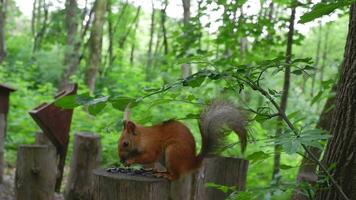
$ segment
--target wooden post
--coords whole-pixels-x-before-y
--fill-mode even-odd
[[[92,171],[99,167],[101,158],[100,141],[100,137],[96,135],[85,133],[79,133],[75,135],[74,144],[74,149],[71,163],[69,176],[65,191],[65,199],[68,200],[86,199],[90,199],[92,191],[93,180],[93,176]]]
[[[49,139],[43,132],[39,131],[40,132],[36,132],[35,140],[35,144],[42,145],[47,145],[55,147],[54,145]]]
[[[246,180],[248,167],[248,161],[243,159],[223,157],[211,157],[204,159],[202,166],[196,174],[196,178],[194,186],[195,190],[193,195],[195,200],[208,200],[225,199],[229,194],[223,192],[215,188],[207,188],[206,185],[208,183],[214,183],[219,185],[230,186],[236,186],[237,190],[241,191],[245,189]]]
[[[18,154],[16,166],[15,181],[15,194],[16,200],[27,200],[31,199],[42,200],[53,200],[54,198],[55,186],[57,174],[58,172],[55,160],[56,153],[55,148],[51,147],[47,145],[21,145],[18,150]]]
[[[6,85],[0,84],[0,185],[3,181],[3,173],[5,164],[4,161],[4,150],[7,124],[7,114],[9,110],[9,97],[10,93],[15,91],[15,89]]]
[[[179,179],[173,182],[171,182],[170,191],[170,200],[190,200],[192,197],[192,188],[193,182],[195,177],[194,174],[186,174]]]
[[[94,190],[92,200],[144,200],[168,200],[170,195],[170,184],[168,180],[158,178],[139,176],[133,176],[122,174],[115,174],[107,172],[105,169],[97,169],[93,171],[94,175]]]

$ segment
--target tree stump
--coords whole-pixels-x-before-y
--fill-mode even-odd
[[[173,182],[171,182],[170,191],[170,200],[190,200],[192,197],[192,187],[194,180],[195,176],[192,174],[186,174],[179,179]]]
[[[79,133],[75,135],[74,144],[74,149],[71,163],[69,176],[65,191],[65,200],[76,200],[80,199],[85,200],[89,199],[92,193],[93,177],[92,171],[99,167],[101,158],[100,143],[100,137],[96,135],[85,133]]]
[[[0,183],[4,182],[3,181],[3,172],[5,167],[4,158],[4,144],[6,132],[6,115],[2,113],[0,113]]]
[[[167,180],[159,178],[139,176],[133,176],[120,173],[115,174],[107,172],[105,169],[97,169],[93,171],[94,175],[94,189],[93,196],[90,200],[168,200],[170,195],[170,184]]]
[[[57,174],[58,173],[56,164],[55,159],[56,153],[55,149],[50,147],[46,145],[21,145],[18,150],[18,154],[16,166],[15,183],[15,194],[16,200],[27,200],[31,199],[38,200],[53,200],[54,196],[55,186]]]
[[[35,144],[42,145],[48,145],[54,147],[55,147],[55,146],[46,135],[47,134],[42,133],[44,132],[38,131],[40,132],[36,132],[35,140]]]
[[[211,157],[204,159],[202,166],[196,174],[196,177],[194,185],[194,193],[193,195],[195,200],[210,200],[225,199],[230,193],[225,193],[215,188],[206,187],[206,183],[212,183],[225,186],[235,186],[237,190],[241,191],[245,189],[246,180],[248,167],[248,161],[243,159],[223,157]]]

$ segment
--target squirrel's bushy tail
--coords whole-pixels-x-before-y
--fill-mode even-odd
[[[201,160],[205,157],[210,154],[216,153],[223,147],[226,128],[232,130],[239,136],[241,147],[241,151],[244,152],[247,142],[247,132],[246,128],[247,122],[243,113],[235,106],[232,103],[223,101],[215,101],[210,105],[202,112],[200,117],[199,126],[202,138],[202,147],[197,159]]]

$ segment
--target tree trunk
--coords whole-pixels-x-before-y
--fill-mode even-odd
[[[54,198],[55,186],[57,174],[57,169],[56,162],[55,158],[56,154],[55,148],[50,147],[46,145],[21,145],[18,150],[18,154],[16,166],[15,183],[15,200],[26,200],[30,199],[43,200],[53,200]]]
[[[328,54],[328,43],[329,39],[328,39],[329,37],[330,25],[326,24],[326,29],[325,34],[324,45],[322,55],[322,61],[320,71],[320,83],[322,83],[324,78],[324,70],[326,61]],[[322,87],[322,84],[319,85]]]
[[[6,50],[5,35],[6,13],[6,0],[0,0],[0,65],[3,62],[6,56]]]
[[[88,66],[85,75],[85,82],[88,87],[90,91],[94,91],[95,87],[96,77],[99,70],[99,68],[101,64],[102,51],[103,29],[104,24],[105,20],[105,15],[107,6],[106,5],[107,1],[105,0],[96,0],[95,5],[95,12],[94,10],[95,15],[92,26],[91,31],[89,42],[89,57]]]
[[[131,46],[130,57],[130,61],[131,67],[134,63],[134,58],[135,50],[136,40],[136,36],[139,26],[139,17],[136,21],[134,29],[132,45]]]
[[[189,37],[187,32],[190,19],[190,0],[182,0],[183,8],[183,15],[184,31],[186,31],[182,34],[184,34],[184,37]],[[190,64],[184,63],[186,64],[182,64],[181,68],[182,74],[182,78],[185,78],[191,75],[192,73],[191,67]],[[185,49],[186,51],[189,49]]]
[[[150,80],[151,79],[151,75],[153,58],[152,52],[153,44],[154,33],[155,25],[155,10],[153,0],[151,0],[152,2],[152,9],[151,18],[150,33],[150,37],[148,49],[147,58],[146,75],[146,80]]]
[[[37,7],[32,9],[34,9],[38,10],[33,13],[36,15],[32,16],[36,19],[33,19],[34,27],[34,38],[33,53],[39,51],[37,50],[41,49],[42,43],[42,41],[47,29],[48,17],[49,13],[48,8],[49,5],[47,4],[45,0],[37,0]],[[36,6],[35,3],[34,6]]]
[[[322,35],[322,25],[320,20],[319,22],[319,34],[317,42],[317,46],[315,58],[315,62],[314,66],[315,70],[312,75],[312,79],[311,92],[311,97],[313,97],[314,96],[315,82],[317,70],[319,66],[320,56],[321,41]]]
[[[303,157],[301,165],[298,172],[297,179],[297,183],[307,182],[308,183],[313,185],[315,184],[317,180],[317,176],[316,172],[317,168],[317,164],[316,163],[312,161],[312,156],[311,158],[310,154],[304,153],[304,157]],[[330,126],[332,119],[332,115],[334,108],[335,100],[335,96],[330,96],[326,102],[322,112],[321,113],[319,120],[315,128],[322,129],[329,132],[331,127]],[[293,195],[293,200],[309,200],[308,196],[304,195],[303,191],[296,189]],[[322,150],[318,148],[313,147],[309,147],[309,150],[314,156],[315,157],[319,159],[322,153]],[[333,86],[331,93],[336,92],[336,86]]]
[[[68,181],[66,185],[65,196],[66,200],[86,199],[90,199],[92,194],[93,180],[92,170],[93,170],[99,167],[101,158],[100,147],[100,140],[99,136],[83,133],[79,133],[75,135],[74,144],[74,149],[71,164],[69,176]]]
[[[170,191],[170,184],[167,180],[163,179],[146,177],[140,176],[134,176],[123,174],[115,174],[107,172],[105,169],[98,169],[94,171],[94,190],[93,197],[90,199],[97,200],[160,200],[165,200],[169,199]]]
[[[168,55],[168,42],[167,37],[166,22],[167,14],[166,16],[166,11],[168,4],[168,0],[165,0],[164,2],[164,6],[162,10],[161,8],[161,24],[163,36],[164,55]]]
[[[287,64],[285,69],[284,78],[284,83],[283,88],[280,105],[281,112],[285,112],[287,107],[287,102],[289,90],[290,80],[290,66],[292,53],[293,39],[294,31],[294,27],[296,8],[294,4],[291,10],[291,14],[289,22],[289,29],[287,43],[286,56],[286,60],[285,60]],[[280,167],[281,151],[280,153],[281,148],[280,145],[275,145],[274,156],[274,163],[273,170],[272,179],[278,182],[280,178]],[[278,139],[281,136],[283,119],[282,118],[278,118],[278,125],[275,137]]]
[[[77,0],[66,0],[66,4],[65,2],[66,8],[66,20],[65,22],[67,30],[66,53],[65,51],[64,65],[67,67],[62,75],[62,78],[60,84],[60,89],[64,89],[69,83],[69,78],[73,75],[74,75],[78,67],[79,54],[80,46],[80,42],[78,41],[79,37],[78,32],[78,17],[77,11],[78,9]]]
[[[194,200],[215,200],[226,199],[229,193],[225,193],[221,191],[216,188],[206,187],[206,183],[212,183],[225,186],[235,186],[238,191],[244,191],[246,184],[247,173],[248,167],[248,161],[243,159],[222,157],[211,157],[204,160],[202,166],[196,174],[196,181],[193,185],[194,189]]]
[[[332,166],[336,164],[331,170],[333,176],[337,182],[349,199],[356,199],[356,119],[356,41],[356,4],[351,4],[350,13],[349,30],[347,38],[343,63],[339,80],[335,105],[335,109],[333,113],[333,119],[331,125],[331,132],[334,137],[329,140],[323,159],[323,163],[330,168]],[[326,189],[320,189],[317,193],[317,199],[321,200],[330,199],[345,199],[335,186],[336,185],[326,185]]]

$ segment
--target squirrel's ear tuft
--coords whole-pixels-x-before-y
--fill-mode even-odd
[[[124,123],[124,127],[128,132],[129,133],[133,133],[134,134],[135,133],[135,129],[136,125],[131,121],[125,120]]]

